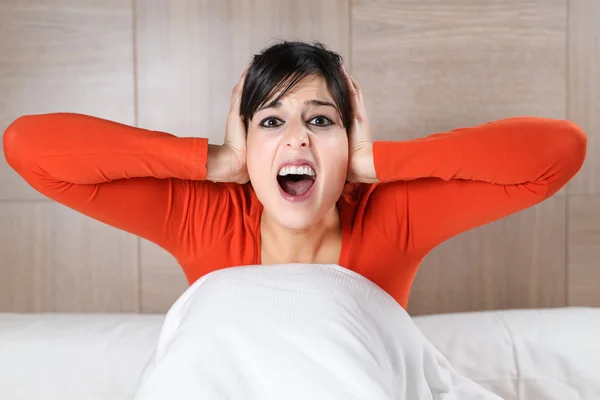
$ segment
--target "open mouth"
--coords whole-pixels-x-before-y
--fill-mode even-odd
[[[299,197],[307,194],[314,184],[316,179],[316,175],[312,167],[306,165],[296,166],[282,167],[277,177],[277,180],[282,190],[287,194],[294,197]]]

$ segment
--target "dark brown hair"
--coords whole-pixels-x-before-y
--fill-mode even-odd
[[[243,118],[246,130],[255,112],[268,102],[272,103],[279,100],[300,81],[305,77],[311,75],[319,75],[323,77],[332,96],[343,124],[346,129],[350,126],[351,112],[349,93],[343,73],[340,69],[343,59],[338,53],[326,49],[322,43],[316,41],[311,44],[299,41],[283,41],[267,48],[255,55],[246,75],[241,99],[240,114]],[[278,90],[282,90],[276,98],[271,99]]]

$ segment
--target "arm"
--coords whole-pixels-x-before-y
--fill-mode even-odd
[[[222,186],[199,180],[218,180],[226,176],[232,165],[220,146],[210,146],[205,138],[180,138],[166,133],[145,130],[81,114],[56,113],[21,117],[9,126],[4,135],[4,150],[7,161],[32,187],[47,197],[100,221],[150,240],[172,252],[184,244],[193,224],[191,212],[200,213],[208,218],[211,214],[208,202],[195,201],[210,193],[212,204],[227,204],[226,193]]]
[[[566,121],[527,117],[518,117],[488,123],[483,125],[435,134],[426,138],[403,142],[375,142],[373,146],[373,162],[377,179],[388,184],[380,187],[382,197],[388,198],[388,203],[382,202],[380,207],[395,208],[391,212],[398,217],[395,228],[389,225],[385,227],[387,234],[393,236],[397,243],[404,243],[409,247],[427,252],[450,237],[525,209],[550,197],[566,184],[580,169],[585,158],[587,142],[585,134],[573,123]],[[397,225],[399,219],[406,222],[400,230]],[[384,227],[387,219],[381,218]]]

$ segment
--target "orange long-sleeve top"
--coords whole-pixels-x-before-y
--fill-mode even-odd
[[[364,276],[380,286],[406,308],[411,285],[419,265],[428,252],[450,237],[524,209],[542,201],[557,192],[581,168],[586,154],[587,140],[581,129],[569,121],[530,117],[515,117],[407,141],[374,141],[373,154],[379,184],[348,184],[337,204],[341,220],[342,244],[339,264]],[[147,130],[81,114],[56,113],[21,117],[10,125],[3,136],[6,160],[33,188],[50,198],[97,220],[152,241],[172,254],[182,267],[190,284],[205,274],[225,267],[261,264],[260,221],[262,206],[250,185],[217,183],[205,180],[209,140],[202,138],[177,137],[169,133]]]

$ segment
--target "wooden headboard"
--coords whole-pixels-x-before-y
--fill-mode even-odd
[[[586,165],[566,188],[538,206],[451,239],[429,254],[416,278],[409,308],[412,315],[459,311],[580,305],[600,306],[600,157],[598,143],[600,122],[600,2],[593,0],[482,1],[409,1],[335,0],[302,2],[265,0],[224,2],[192,0],[126,2],[114,0],[102,5],[92,0],[65,0],[49,8],[46,0],[0,3],[0,126],[5,127],[19,115],[59,111],[80,112],[182,136],[208,136],[214,144],[222,141],[231,90],[252,54],[279,39],[319,40],[343,55],[347,65],[363,89],[375,139],[403,140],[517,115],[529,115],[572,119],[588,133],[590,143]],[[82,216],[44,198],[27,186],[1,159],[0,164],[0,311],[164,312],[187,286],[176,260],[155,245]]]

